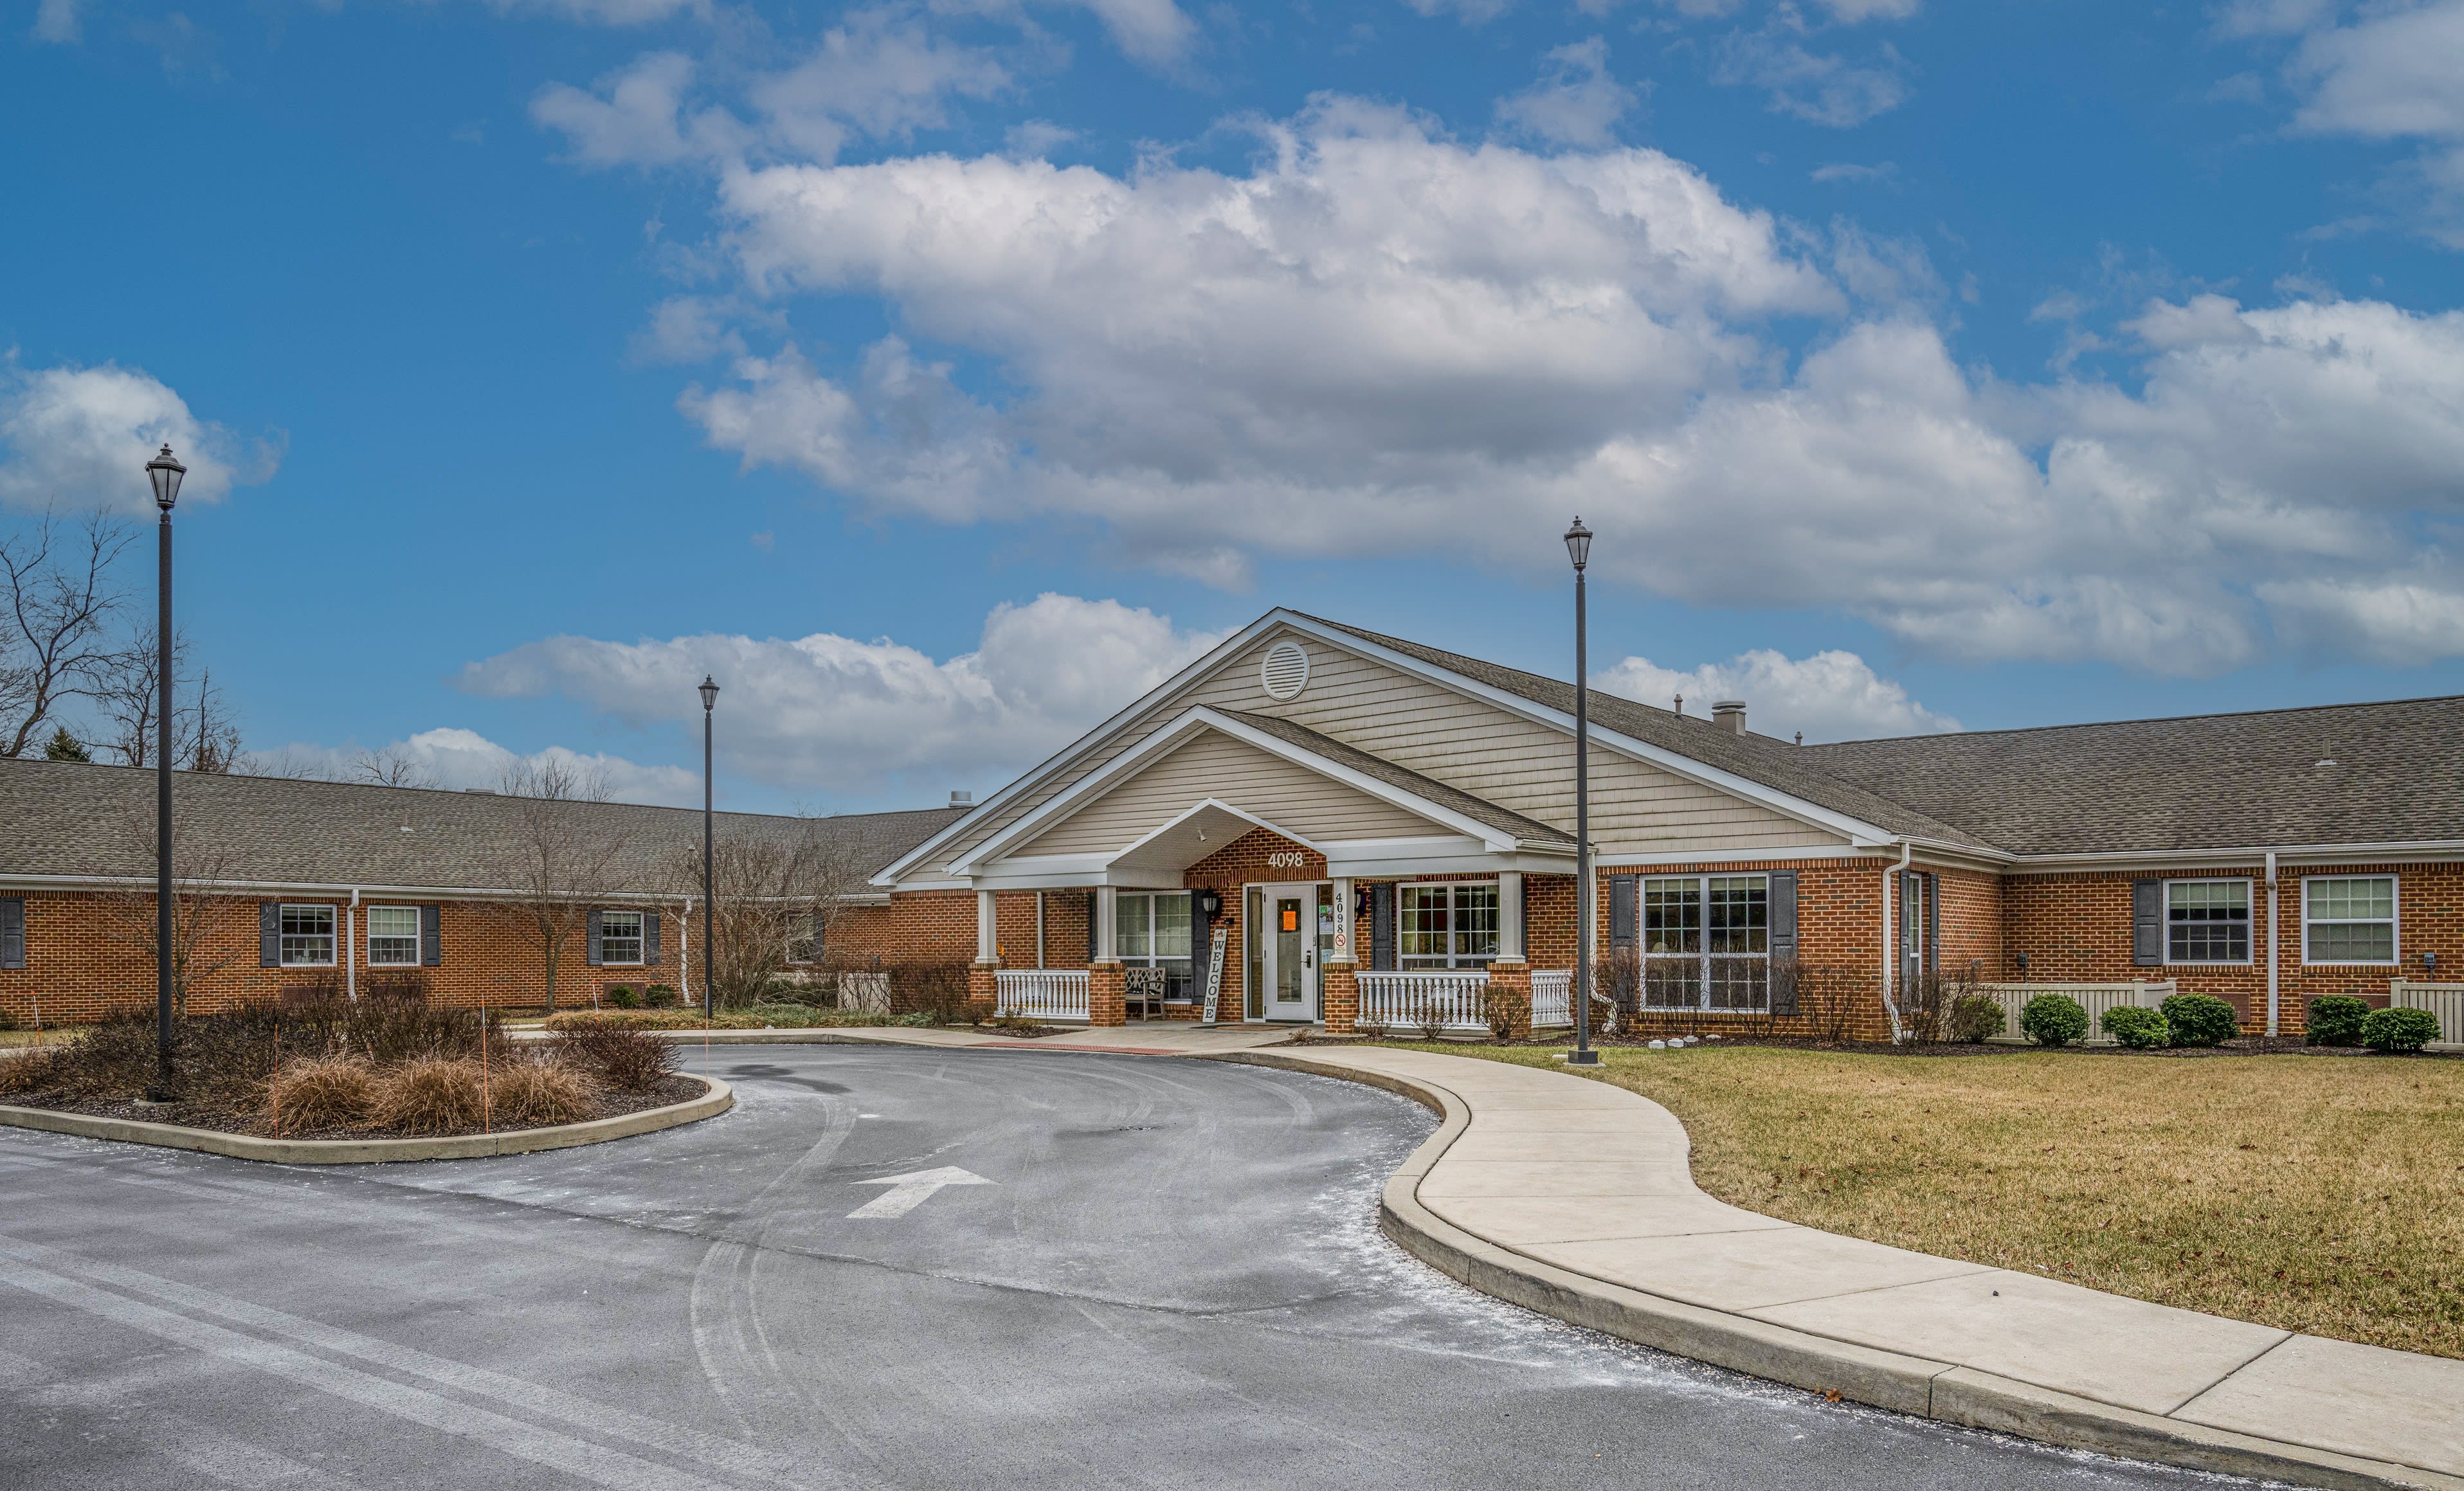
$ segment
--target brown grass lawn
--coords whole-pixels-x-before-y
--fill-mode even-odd
[[[1609,1049],[1599,1076],[1668,1107],[1690,1131],[1696,1183],[1727,1202],[1789,1220],[1903,1247],[2053,1277],[2123,1295],[2340,1339],[2464,1358],[2464,1062],[2402,1058],[2224,1057],[2028,1053],[1942,1059],[1743,1046],[1669,1052]],[[1544,1049],[1441,1045],[1418,1048],[1565,1069]]]

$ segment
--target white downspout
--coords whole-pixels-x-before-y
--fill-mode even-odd
[[[1899,863],[1886,873],[1881,902],[1882,953],[1883,956],[1882,996],[1890,1024],[1892,1043],[1899,1044],[1903,1039],[1903,1031],[1895,997],[1900,963],[1894,926],[1894,910],[1903,876],[1912,863],[1913,842],[1903,840]]]
[[[2272,1040],[2279,1035],[2279,950],[2278,928],[2280,898],[2277,886],[2277,853],[2271,848],[2265,855],[2265,875],[2269,906],[2269,954],[2267,973],[2267,1034]]]
[[[345,939],[344,959],[347,998],[356,1001],[356,969],[358,958],[358,947],[356,930],[356,911],[361,903],[361,888],[354,886],[346,913],[344,934]]]

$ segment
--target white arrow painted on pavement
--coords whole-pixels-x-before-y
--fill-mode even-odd
[[[956,1166],[856,1182],[893,1188],[848,1215],[850,1219],[884,1219],[904,1217],[944,1186],[998,1184]]]

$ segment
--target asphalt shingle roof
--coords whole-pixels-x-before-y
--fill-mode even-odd
[[[1337,763],[1456,811],[1528,843],[1573,844],[1573,834],[1527,817],[1318,733],[1278,717],[1223,709],[1222,713]]]
[[[224,878],[281,885],[366,885],[439,890],[502,888],[504,876],[494,869],[520,841],[520,800],[498,795],[280,778],[176,773],[179,833],[222,849]],[[143,877],[153,873],[154,774],[151,770],[36,760],[0,760],[0,875]],[[870,874],[962,815],[964,809],[935,809],[809,819],[722,812],[717,819],[730,831],[795,835],[810,829]],[[607,803],[583,809],[624,839],[607,892],[670,892],[679,852],[697,844],[702,824],[699,810]]]

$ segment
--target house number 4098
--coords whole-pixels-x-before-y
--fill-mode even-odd
[[[1268,855],[1267,864],[1270,868],[1298,868],[1305,865],[1307,856],[1300,852],[1275,852]]]

